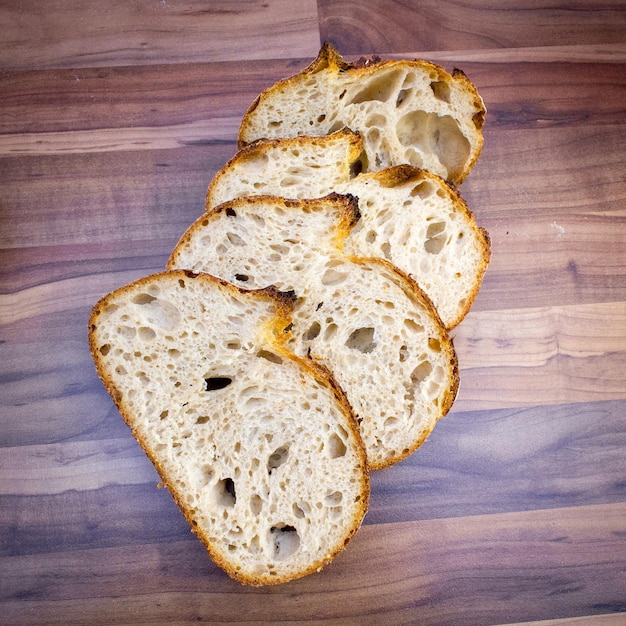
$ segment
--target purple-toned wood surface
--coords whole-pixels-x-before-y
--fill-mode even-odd
[[[520,623],[614,625],[626,623],[626,2],[423,1],[263,0],[105,2],[8,0],[0,5],[0,549],[0,624],[140,624],[229,623],[404,624],[468,626]],[[163,267],[171,250],[188,225],[201,214],[210,178],[235,152],[240,117],[261,89],[307,66],[326,39],[346,56],[419,57],[463,70],[477,86],[487,105],[484,153],[459,191],[492,238],[492,260],[473,310],[453,332],[460,363],[461,387],[456,403],[422,448],[399,465],[372,474],[371,506],[363,526],[345,552],[321,572],[282,586],[250,589],[233,581],[214,565],[182,517],[97,378],[87,346],[87,314],[100,295]]]

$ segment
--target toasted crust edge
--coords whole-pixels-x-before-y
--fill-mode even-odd
[[[212,210],[218,205],[211,199],[215,188],[226,171],[240,164],[252,159],[270,149],[280,146],[285,146],[289,148],[296,148],[305,142],[313,144],[326,144],[337,139],[344,139],[349,143],[348,152],[348,166],[352,167],[365,157],[364,141],[361,134],[346,127],[329,135],[313,136],[303,135],[277,139],[259,139],[242,147],[236,154],[232,156],[220,170],[215,174],[208,187],[205,200],[205,213]]]
[[[396,464],[409,456],[420,448],[433,431],[438,421],[447,415],[452,407],[457,396],[460,384],[459,362],[452,338],[442,321],[436,308],[429,297],[414,279],[387,260],[376,257],[366,258],[354,257],[348,257],[361,262],[377,264],[387,269],[390,273],[394,274],[398,282],[407,292],[409,296],[415,300],[429,312],[436,324],[441,345],[446,353],[446,358],[449,363],[448,371],[450,379],[449,388],[443,399],[441,409],[437,417],[429,428],[403,452],[380,463],[370,462],[370,470],[377,470],[384,469]]]
[[[311,199],[292,199],[271,195],[246,196],[227,201],[210,209],[192,223],[181,237],[169,257],[166,266],[167,270],[173,270],[176,266],[176,260],[180,253],[180,249],[189,239],[195,231],[207,225],[209,221],[221,213],[231,210],[236,211],[241,208],[268,200],[281,204],[286,209],[304,206],[318,207],[325,203],[340,209],[340,216],[336,231],[335,245],[340,250],[344,240],[348,237],[353,226],[360,218],[357,198],[349,194],[331,193],[321,198]]]
[[[346,61],[331,43],[326,40],[321,47],[315,60],[299,72],[278,81],[261,91],[247,109],[242,119],[238,133],[238,148],[241,149],[254,143],[245,139],[249,125],[249,118],[262,101],[272,96],[274,92],[297,83],[327,68],[337,73],[350,72],[363,75],[368,73],[373,68],[397,65],[415,65],[435,71],[441,79],[451,81],[460,85],[465,92],[473,99],[474,106],[477,110],[472,119],[477,132],[477,141],[473,156],[466,164],[462,171],[450,182],[461,184],[469,174],[475,165],[482,151],[484,143],[484,137],[481,131],[484,124],[487,111],[484,101],[474,84],[460,68],[454,68],[451,74],[435,63],[418,58],[406,59],[382,59],[376,55],[366,59],[362,58],[355,62]]]

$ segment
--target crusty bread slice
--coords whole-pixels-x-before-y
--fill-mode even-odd
[[[293,308],[293,299],[272,289],[250,293],[207,275],[178,272],[166,272],[141,279],[106,296],[94,307],[89,324],[90,347],[99,374],[132,432],[154,464],[195,533],[205,543],[214,561],[239,582],[256,585],[282,583],[319,569],[341,551],[359,527],[368,505],[369,483],[367,463],[358,425],[344,394],[325,368],[307,359],[298,358],[284,346]]]
[[[294,311],[292,334],[287,346],[299,355],[308,355],[326,365],[344,390],[360,422],[370,468],[378,469],[399,461],[418,448],[453,403],[458,384],[458,369],[453,345],[433,305],[413,280],[382,259],[359,259],[346,256],[341,251],[343,241],[358,218],[358,207],[355,198],[334,194],[317,200],[290,200],[269,196],[238,198],[207,213],[188,229],[170,257],[167,267],[209,272],[233,283],[250,288],[261,288],[273,285],[280,290],[294,291],[297,298]]]
[[[374,173],[359,173],[364,150],[362,137],[350,131],[342,130],[327,136],[317,137],[306,136],[275,140],[261,140],[239,151],[213,179],[209,187],[206,199],[206,210],[241,196],[270,194],[294,198],[317,198],[333,192],[358,196],[361,218],[345,241],[345,252],[354,256],[385,258],[413,277],[432,300],[447,328],[451,329],[462,320],[475,300],[490,258],[490,242],[487,231],[478,226],[473,215],[456,190],[439,177],[424,170],[408,166],[397,166]]]
[[[426,169],[458,184],[467,176],[479,156],[483,142],[482,128],[486,111],[483,101],[472,82],[458,69],[451,75],[437,65],[421,60],[372,60],[354,64],[346,62],[330,44],[325,43],[316,60],[300,73],[280,81],[262,92],[250,106],[242,120],[239,133],[240,148],[259,139],[328,134],[345,126],[364,135],[368,167],[371,172],[394,165],[408,164]]]

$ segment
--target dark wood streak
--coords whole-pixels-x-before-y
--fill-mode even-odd
[[[619,2],[596,2],[585,0],[556,6],[548,3],[535,3],[529,6],[509,0],[500,1],[497,11],[487,3],[469,3],[456,0],[446,3],[445,11],[437,0],[398,2],[390,3],[386,0],[374,0],[364,5],[356,0],[320,0],[319,5],[321,36],[353,55],[391,53],[400,50],[465,50],[578,45],[590,45],[604,43],[622,43],[626,19],[623,5]]]

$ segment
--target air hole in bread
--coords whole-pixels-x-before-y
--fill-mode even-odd
[[[276,128],[281,126],[283,122],[282,121],[282,120],[275,120],[269,122],[269,126],[273,128]]]
[[[442,350],[440,341],[436,338],[433,337],[429,338],[428,345],[430,349],[436,352],[441,352],[441,349]]]
[[[235,233],[231,232],[226,232],[226,236],[232,245],[237,246],[243,246],[247,245],[245,241],[242,237]]]
[[[270,249],[279,254],[285,254],[289,252],[289,246],[282,244],[270,244],[269,247]]]
[[[469,142],[463,134],[454,118],[450,116],[443,116],[437,119],[437,128],[433,133],[433,138],[434,144],[432,148],[434,152],[437,156],[441,164],[447,168],[448,174],[447,178],[454,179],[460,175],[469,157],[470,151],[470,146]]]
[[[380,227],[386,223],[394,217],[394,211],[387,209],[383,209],[378,212],[377,217],[377,223],[379,227]]]
[[[343,495],[341,491],[334,491],[332,492],[328,492],[325,497],[325,501],[328,506],[335,506],[339,505],[342,501]]]
[[[415,150],[409,147],[404,154],[404,161],[408,164],[417,168],[422,168],[424,163],[422,156]],[[405,200],[405,206],[408,204]]]
[[[369,128],[366,132],[365,136],[368,144],[372,146],[376,149],[380,141],[381,133],[380,129],[373,127],[374,128]],[[380,165],[382,161],[377,155],[376,159],[377,165]]]
[[[156,332],[152,329],[148,327],[143,326],[138,328],[138,335],[141,339],[145,341],[149,341],[153,340],[156,336]]]
[[[135,372],[135,376],[139,379],[142,384],[147,385],[150,381],[150,380],[146,373],[142,371]]]
[[[327,325],[324,331],[323,339],[327,342],[331,340],[336,334],[338,329],[338,325],[331,321],[333,320],[328,321],[327,319]]]
[[[362,160],[358,159],[351,164],[349,174],[350,178],[352,179],[356,177],[363,172],[365,168]]]
[[[132,302],[139,305],[145,305],[150,303],[156,300],[157,298],[148,293],[143,292],[138,294],[134,298],[133,296]]]
[[[413,320],[414,319],[407,318],[404,321],[404,325],[412,332],[418,334],[420,334],[424,332],[424,327]]]
[[[261,350],[257,353],[257,357],[262,358],[272,363],[281,364],[283,361],[281,357],[270,351],[266,350]]]
[[[267,465],[268,473],[272,474],[272,470],[276,469],[285,463],[288,457],[289,453],[289,445],[284,445],[275,449],[269,457]]]
[[[234,506],[236,502],[236,494],[235,485],[233,479],[229,477],[218,481],[215,486],[217,501],[219,505],[230,508]]]
[[[339,119],[332,124],[328,130],[328,134],[331,134],[340,130],[341,130],[346,127],[346,123]]]
[[[130,340],[134,339],[136,333],[136,329],[132,327],[124,325],[117,327],[117,332],[121,337],[125,339]]]
[[[210,377],[205,379],[205,391],[212,391],[224,389],[232,383],[232,379],[229,377]]]
[[[346,106],[350,104],[358,104],[363,102],[374,101],[387,102],[395,91],[401,71],[396,69],[395,71],[385,72],[380,76],[372,80],[361,90],[354,95],[350,100],[346,102]]]
[[[428,361],[423,361],[413,370],[410,377],[413,384],[417,385],[423,382],[430,374],[432,370],[432,364]]]
[[[329,266],[326,270],[322,276],[321,281],[323,285],[327,286],[336,285],[341,283],[345,281],[348,277],[348,273],[339,270],[332,266]]]
[[[339,458],[345,456],[347,448],[342,438],[338,434],[334,433],[329,436],[328,442],[328,447],[330,458],[333,459]]]
[[[281,179],[279,183],[280,187],[288,187],[292,186],[297,185],[301,182],[301,178],[298,178],[300,177],[293,175],[289,175],[291,176],[286,176]]]
[[[303,519],[306,515],[304,510],[303,509],[299,504],[295,503],[293,503],[292,508],[294,516],[299,519]]]
[[[100,345],[99,351],[102,356],[105,356],[110,352],[111,348],[111,344],[105,344],[101,346]]]
[[[366,127],[375,127],[383,130],[386,126],[387,122],[386,118],[382,115],[378,114],[372,114],[364,122]]]
[[[250,499],[250,510],[253,515],[257,515],[261,512],[263,505],[263,501],[261,497],[257,494],[253,494]]]
[[[407,97],[409,94],[409,90],[405,89],[401,89],[397,94],[395,106],[398,108],[406,101]]]
[[[324,114],[322,114],[318,116],[317,121],[318,123],[322,123],[326,118],[326,115]]]
[[[248,275],[244,274],[236,273],[235,276],[234,276],[237,281],[242,282],[248,282],[250,278]]]
[[[353,331],[345,342],[346,347],[356,350],[363,353],[369,353],[373,351],[377,345],[374,339],[375,329],[372,327],[361,327]]]
[[[448,178],[453,178],[460,173],[470,154],[470,144],[461,131],[456,121],[450,116],[440,116],[422,111],[412,111],[401,117],[396,124],[396,134],[399,142],[407,148],[414,147],[424,154],[433,154],[448,171]]]
[[[436,222],[430,224],[427,230],[426,236],[426,240],[424,243],[424,249],[431,254],[439,254],[445,245],[446,239],[445,234],[446,222]]]
[[[383,427],[386,430],[388,430],[399,423],[399,419],[397,417],[393,416],[389,416],[385,421]]]
[[[375,230],[371,230],[369,231],[368,231],[365,237],[365,239],[366,243],[371,244],[372,244],[376,241],[377,237],[377,233]]]
[[[444,81],[433,81],[430,85],[434,95],[438,100],[445,102],[449,104],[450,102],[450,89],[448,84]]]
[[[196,424],[204,424],[209,422],[211,418],[209,417],[211,416],[199,416],[196,420]]]
[[[305,332],[303,337],[305,341],[311,341],[315,339],[320,333],[321,329],[320,322],[314,321],[306,332]]]
[[[429,181],[420,181],[411,191],[410,195],[414,197],[418,197],[423,200],[431,196],[435,192],[434,185]]]
[[[276,560],[283,560],[288,558],[296,553],[300,545],[300,537],[295,527],[285,524],[279,524],[270,528],[270,533],[273,546],[273,555]]]
[[[169,410],[163,410],[160,414],[159,416],[161,420],[163,420],[167,418],[169,414]]]
[[[181,314],[177,307],[171,303],[165,300],[155,298],[149,294],[138,294],[133,300],[134,303],[140,306],[140,314],[149,325],[166,330],[170,330],[176,327],[180,322],[181,318]]]

